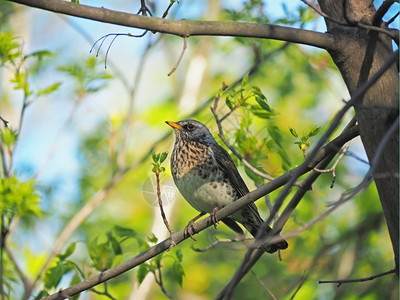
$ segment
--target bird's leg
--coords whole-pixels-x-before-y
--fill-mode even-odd
[[[193,227],[194,226],[194,222],[206,213],[202,212],[201,213],[191,220],[188,223],[184,230],[184,235],[187,236],[191,236],[189,237],[195,241],[197,240],[193,237],[194,232],[195,233],[196,233]]]
[[[223,209],[223,206],[218,206],[214,208],[210,214],[210,216],[211,220],[214,225],[215,228],[217,228],[217,224],[219,221],[216,214],[222,207]]]

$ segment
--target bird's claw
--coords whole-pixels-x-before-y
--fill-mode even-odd
[[[214,227],[217,228],[217,224],[219,221],[219,220],[216,214],[222,207],[223,209],[223,206],[218,206],[214,208],[210,214],[210,218],[212,223],[213,223]]]
[[[187,238],[188,235],[192,240],[196,241],[196,240],[193,236],[196,232],[193,226],[194,226],[194,222],[192,219],[187,225],[184,230],[184,234]]]

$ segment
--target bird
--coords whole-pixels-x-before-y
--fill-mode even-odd
[[[168,121],[165,122],[175,130],[175,141],[171,157],[171,172],[176,186],[186,201],[200,213],[188,223],[185,229],[185,234],[193,239],[193,225],[195,221],[206,213],[210,213],[215,227],[217,222],[216,213],[219,209],[230,204],[248,193],[249,190],[237,169],[231,157],[225,149],[217,143],[207,126],[198,121],[190,119],[176,122]],[[227,217],[220,220],[238,234],[243,235],[243,231],[237,222],[241,224],[255,237],[263,222],[256,206],[253,202]],[[260,245],[265,252],[273,253],[280,249],[286,249],[288,244],[283,238],[272,245]],[[271,233],[272,229],[267,226],[264,235]]]

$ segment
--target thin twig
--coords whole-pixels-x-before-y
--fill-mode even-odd
[[[220,123],[221,123],[233,113],[237,108],[241,107],[241,105],[237,104],[235,104],[233,108],[220,119]]]
[[[228,239],[217,239],[215,242],[204,248],[193,248],[194,251],[199,252],[206,252],[209,250],[214,248],[221,243],[226,243],[239,242],[243,242],[251,240],[255,240],[254,239],[253,237],[249,237],[239,236],[234,238]]]
[[[322,170],[316,168],[312,169],[316,172],[321,173],[328,173],[332,172],[332,182],[330,188],[333,188],[335,181],[336,177],[336,173],[335,171],[338,164],[343,157],[347,151],[350,145],[350,142],[348,142],[344,147],[344,148],[341,152],[341,153],[331,168]]]
[[[319,284],[330,283],[337,283],[337,287],[339,287],[343,284],[347,283],[362,282],[369,281],[374,279],[380,277],[390,274],[395,273],[397,269],[393,269],[388,271],[374,275],[366,277],[354,279],[350,279],[334,280],[321,280],[318,282]]]
[[[26,291],[30,288],[31,284],[29,280],[25,275],[19,265],[10,249],[5,244],[5,250],[9,259],[13,265],[24,286],[24,291]]]
[[[155,281],[159,286],[162,292],[171,300],[175,299],[167,292],[167,291],[164,286],[162,278],[161,267],[159,259],[157,262],[158,278],[155,270],[152,270],[153,276],[154,274]]]
[[[3,123],[5,127],[9,127],[8,126],[9,121],[5,120],[4,118],[0,116],[0,119]]]
[[[178,2],[176,1],[170,1],[170,2],[167,8],[163,14],[161,18],[166,18],[167,14],[168,16],[169,11],[175,2]]]
[[[186,35],[184,38],[184,42],[182,51],[179,58],[178,59],[177,63],[175,65],[168,74],[168,76],[171,76],[176,70],[180,63],[187,48],[187,41],[188,37]]]
[[[108,297],[108,298],[114,300],[118,300],[112,296],[108,291],[107,282],[104,282],[104,291],[102,292],[99,291],[94,288],[92,288],[89,290],[99,295],[102,295]]]
[[[255,277],[260,284],[268,293],[272,298],[273,300],[277,300],[277,299],[264,283],[258,275],[252,270],[251,271],[252,275]]]
[[[144,0],[140,0],[141,6],[137,14],[141,14],[146,17],[148,12],[151,17],[152,15],[152,14],[148,7],[147,7],[145,2]]]
[[[399,16],[400,12],[398,12],[387,22],[386,23],[387,27],[389,25]]]
[[[164,212],[161,196],[160,183],[159,175],[159,171],[156,171],[155,175],[156,175],[157,193],[158,203],[159,205],[162,218],[165,225],[171,235],[174,233],[170,226],[168,221]]]
[[[100,51],[106,39],[110,36],[114,36],[112,40],[108,46],[105,55],[105,68],[107,68],[107,60],[109,51],[116,38],[119,36],[126,36],[130,37],[139,38],[144,36],[147,34],[148,30],[144,30],[144,32],[140,34],[136,35],[135,35],[128,33],[112,33],[104,35],[94,42],[89,52],[90,53],[91,53],[98,42],[101,41],[96,53],[96,57],[98,57]]]
[[[385,149],[386,145],[392,136],[398,128],[399,124],[399,116],[397,116],[397,117],[380,141],[371,160],[370,164],[370,168],[364,178],[362,182],[355,188],[351,191],[350,190],[349,194],[357,192],[362,189],[366,187],[373,179],[373,174],[377,166],[382,154]],[[329,205],[333,205],[336,203],[333,203]]]
[[[301,288],[308,277],[308,276],[305,271],[304,271],[301,277],[300,278],[299,284],[298,285],[296,289],[292,295],[291,294],[290,300],[293,300],[298,292]]]

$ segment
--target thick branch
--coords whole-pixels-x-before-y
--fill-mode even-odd
[[[187,238],[184,231],[180,231],[170,236],[170,237],[144,252],[134,257],[115,267],[105,271],[82,282],[68,288],[62,290],[62,293],[56,293],[45,298],[46,300],[63,299],[67,296],[71,296],[79,293],[117,276],[129,270],[154,257],[170,248],[171,243],[179,244]],[[304,168],[304,166],[300,165],[272,181],[251,192],[233,203],[219,210],[216,214],[218,219],[220,220],[230,215],[243,207],[282,186],[289,181],[293,173],[295,173]],[[321,157],[321,160],[325,157],[337,152],[341,146],[358,135],[358,127],[353,127],[343,133],[320,150],[326,155],[322,157],[316,154],[316,157]],[[197,233],[214,224],[209,217],[194,224],[193,228]],[[320,162],[320,161],[313,160],[314,165],[307,167],[304,173],[308,172]]]
[[[325,49],[330,49],[334,48],[334,40],[330,34],[301,29],[275,25],[251,23],[239,22],[196,21],[184,20],[171,20],[126,13],[103,8],[99,8],[58,0],[9,0],[9,1],[50,11],[107,23],[143,29],[155,32],[166,33],[186,37],[198,35],[217,36],[233,36],[274,39],[309,45]]]

